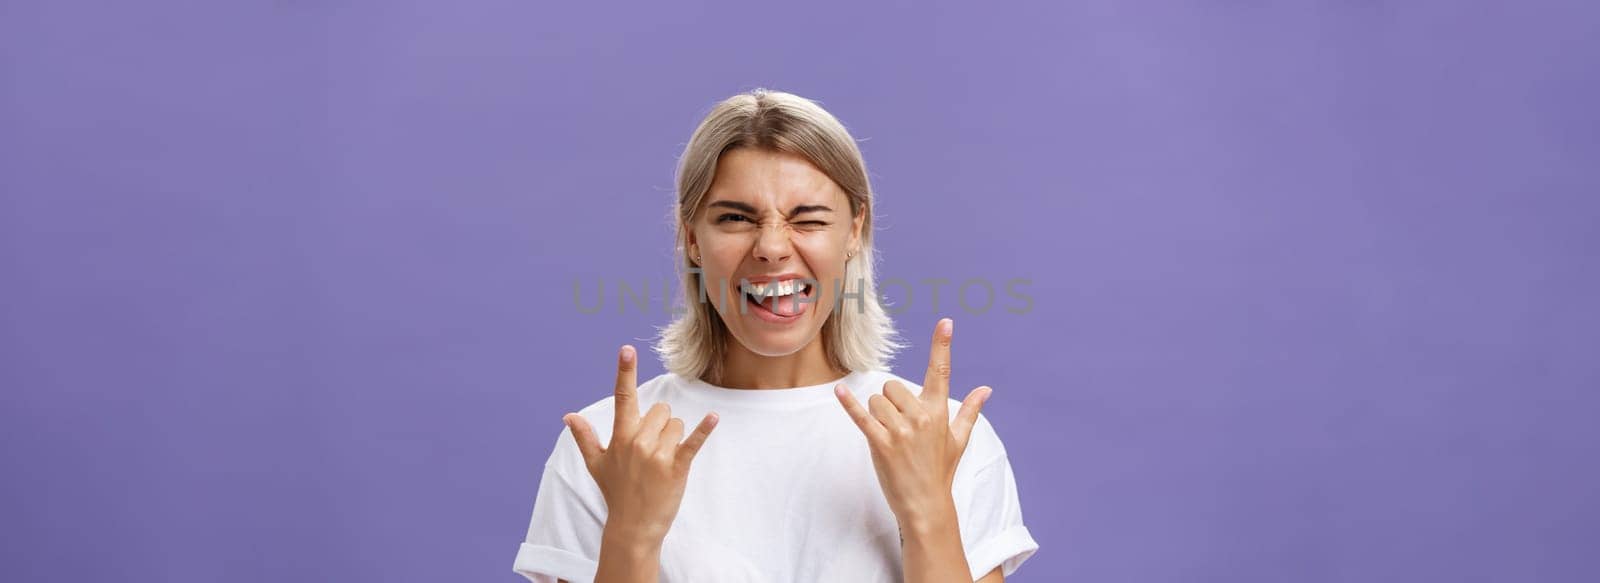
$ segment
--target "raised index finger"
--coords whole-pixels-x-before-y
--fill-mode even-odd
[[[947,403],[949,392],[949,381],[951,373],[951,355],[950,346],[953,334],[953,320],[949,318],[940,320],[936,327],[931,347],[928,366],[923,385],[922,400],[932,403]]]
[[[631,435],[639,420],[639,413],[636,398],[636,379],[637,357],[634,347],[625,344],[619,352],[615,385],[613,437]]]

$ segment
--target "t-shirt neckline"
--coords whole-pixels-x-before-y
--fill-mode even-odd
[[[724,387],[711,384],[699,379],[687,379],[684,385],[688,392],[704,400],[717,405],[750,406],[776,406],[803,405],[836,400],[833,389],[840,384],[845,384],[853,393],[860,378],[865,375],[865,371],[854,371],[842,377],[820,384],[797,387],[765,389],[748,389]]]

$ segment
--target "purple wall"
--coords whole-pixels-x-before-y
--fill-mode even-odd
[[[580,313],[573,288],[668,278],[673,163],[694,124],[716,98],[764,85],[820,99],[860,137],[881,199],[884,275],[914,282],[899,322],[915,345],[896,370],[916,377],[936,317],[955,316],[957,385],[997,387],[987,410],[1015,460],[1027,523],[1043,547],[1013,581],[1592,581],[1600,579],[1600,470],[1594,462],[1600,406],[1600,227],[1600,48],[1592,3],[1561,2],[1077,2],[1052,8],[899,5],[622,7],[509,1],[415,4],[284,2],[5,3],[0,14],[0,578],[9,581],[516,581],[510,569],[561,414],[608,395],[615,346],[647,339],[666,318],[659,308],[619,312],[613,284],[601,314]],[[955,282],[1028,278],[1034,309],[1021,315],[1003,291],[991,312],[973,315],[955,303]],[[947,278],[938,307],[924,278]]]

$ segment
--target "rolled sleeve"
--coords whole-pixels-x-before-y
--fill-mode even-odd
[[[1010,576],[1040,548],[1023,522],[1019,495],[1011,464],[998,437],[986,420],[981,417],[971,437],[974,442],[982,440],[983,444],[969,443],[969,452],[975,444],[979,452],[987,452],[995,457],[979,465],[972,471],[958,476],[952,492],[955,497],[962,540],[973,579],[977,580],[999,566],[1004,576]]]
[[[516,555],[513,570],[535,583],[554,583],[559,579],[575,583],[590,583],[595,576],[606,514],[603,497],[586,473],[580,476],[581,481],[568,475],[572,470],[575,456],[580,456],[569,429],[563,431],[544,469],[526,536]],[[581,456],[574,463],[582,469]]]

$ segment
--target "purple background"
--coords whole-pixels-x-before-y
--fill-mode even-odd
[[[898,321],[914,345],[895,370],[917,379],[935,318],[956,316],[956,394],[983,382],[998,389],[986,411],[1012,454],[1028,525],[1043,547],[1013,581],[1592,581],[1600,579],[1600,470],[1597,465],[1600,191],[1600,17],[1588,2],[1072,2],[1059,7],[884,5],[539,6],[536,2],[6,2],[0,9],[0,472],[0,578],[9,581],[506,581],[561,414],[608,395],[615,346],[646,341],[667,316],[633,309],[584,315],[573,304],[573,283],[664,281],[670,273],[672,166],[692,127],[717,98],[763,85],[820,99],[860,137],[880,198],[884,277],[1030,279],[1031,313],[964,313],[946,285],[937,309],[920,283]]]

